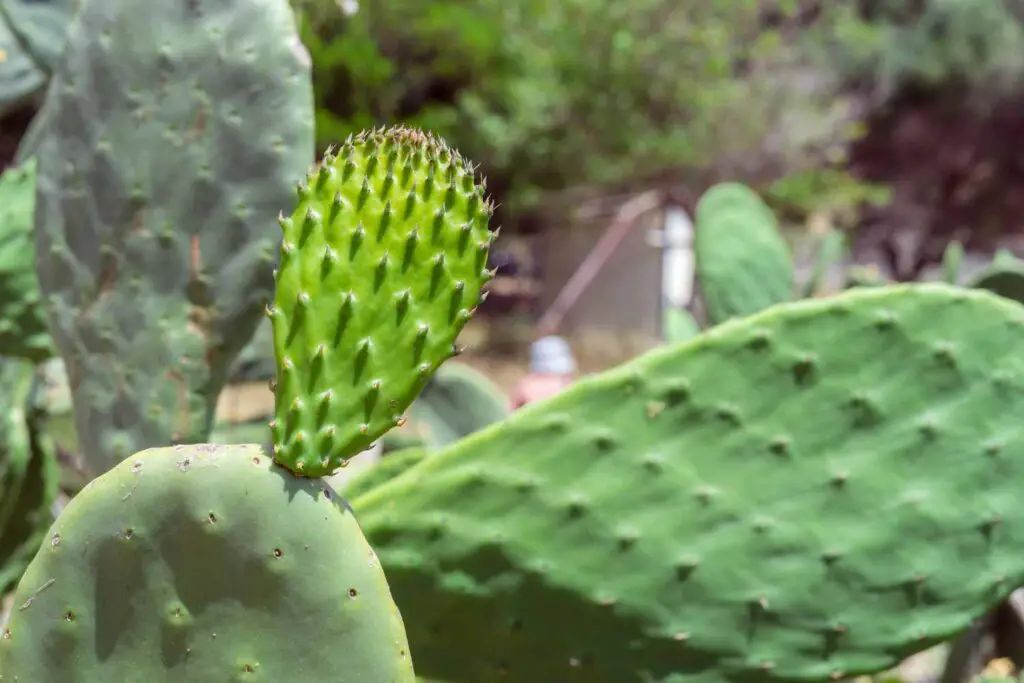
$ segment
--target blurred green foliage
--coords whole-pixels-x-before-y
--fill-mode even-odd
[[[628,4],[607,0],[473,0],[394,0],[363,4],[348,17],[328,0],[297,0],[305,43],[313,56],[320,141],[325,146],[363,127],[399,121],[434,129],[479,163],[502,191],[504,208],[513,210],[534,206],[550,193],[579,186],[636,181],[673,167],[709,167],[728,159],[735,167],[762,148],[765,137],[778,136],[781,117],[799,109],[814,117],[819,108],[813,97],[787,88],[757,70],[759,64],[792,62],[791,48],[776,31],[762,29],[757,4],[746,0],[633,0]]]
[[[865,185],[850,177],[836,153],[861,133],[836,110],[835,83],[868,82],[883,101],[908,84],[934,85],[961,78],[985,87],[1018,87],[1024,70],[1024,32],[1010,8],[1016,0],[861,0],[845,3],[816,0],[569,0],[396,0],[361,2],[353,14],[335,0],[295,0],[304,40],[313,58],[319,139],[323,147],[365,127],[402,122],[435,130],[481,165],[509,217],[569,188],[636,182],[672,169],[713,169],[720,178],[758,175],[759,163],[775,170],[768,193],[799,214],[826,208],[847,214],[861,202],[884,202],[883,188]]]
[[[822,2],[818,31],[807,37],[806,44],[817,48],[829,65],[845,77],[869,84],[883,99],[891,97],[907,86],[932,88],[948,86],[971,89],[971,98],[983,102],[1013,92],[1019,92],[1024,84],[1024,4],[1017,0],[860,0],[856,2]]]

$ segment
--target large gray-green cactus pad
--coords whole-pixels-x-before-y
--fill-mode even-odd
[[[143,447],[207,439],[216,399],[230,365],[253,332],[273,288],[272,271],[280,238],[275,218],[294,204],[294,184],[313,160],[313,106],[308,57],[297,38],[292,11],[286,0],[172,0],[157,2],[86,2],[69,25],[67,43],[44,107],[44,123],[38,137],[37,247],[40,278],[56,347],[65,361],[73,393],[81,449],[94,473],[101,472]]]
[[[597,683],[825,681],[878,671],[957,633],[1024,583],[1024,513],[1020,490],[1024,466],[1024,306],[992,295],[938,284],[850,291],[832,298],[789,304],[718,326],[684,345],[661,349],[577,385],[429,458],[352,501],[360,523],[379,556],[404,617],[420,676],[462,683],[578,681]]]

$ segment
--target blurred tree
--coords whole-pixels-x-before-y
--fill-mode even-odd
[[[850,149],[850,167],[861,177],[891,186],[893,202],[883,210],[863,213],[854,249],[864,256],[875,251],[893,276],[902,280],[917,279],[927,267],[938,262],[950,238],[959,240],[969,249],[993,251],[1011,234],[1024,232],[1024,202],[1018,189],[1024,180],[1024,168],[1016,144],[1024,129],[1024,3],[1020,0],[861,0],[851,3],[816,1],[815,31],[803,34],[801,43],[831,67],[870,104],[864,120],[869,133]]]
[[[346,16],[324,0],[295,0],[303,3],[304,37],[314,59],[321,143],[328,144],[369,125],[401,121],[434,129],[483,166],[507,213],[536,206],[546,197],[569,188],[599,184],[619,184],[658,175],[667,168],[722,168],[725,175],[745,175],[770,166],[776,174],[793,165],[820,163],[824,148],[841,149],[855,128],[838,125],[847,118],[821,83],[808,83],[808,73],[788,40],[777,30],[764,28],[760,4],[746,0],[633,0],[627,4],[610,0],[474,0],[395,0],[361,4],[357,13]]]
[[[808,36],[807,45],[814,45],[843,76],[870,88],[880,101],[899,96],[906,88],[927,89],[958,87],[970,88],[972,101],[989,105],[999,98],[1019,92],[1024,84],[1024,3],[1020,0],[860,0],[852,3],[821,2],[820,30]]]

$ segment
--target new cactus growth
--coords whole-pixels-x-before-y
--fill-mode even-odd
[[[1024,307],[984,292],[930,284],[870,288],[784,305],[712,328],[686,344],[657,349],[619,368],[583,380],[552,399],[529,405],[508,419],[434,455],[351,501],[364,531],[379,556],[404,617],[420,676],[461,683],[567,681],[595,683],[829,681],[877,672],[960,631],[1024,583],[1024,511],[1018,485],[1024,478],[1024,365],[1018,343],[1024,331]]]
[[[275,391],[275,418],[271,424],[277,462],[304,476],[328,475],[402,421],[402,415],[440,364],[457,353],[453,343],[480,300],[481,286],[492,277],[486,262],[493,234],[487,229],[491,208],[468,163],[441,141],[416,130],[392,129],[365,133],[326,156],[322,165],[300,188],[298,206],[293,216],[281,219],[283,237],[274,306],[267,310],[274,327],[274,346],[280,365]]]
[[[485,223],[489,208],[467,165],[441,142],[416,131],[397,129],[359,135],[325,158],[297,188],[298,207],[285,219],[273,319],[277,368],[277,420],[273,456],[260,446],[180,445],[146,450],[126,459],[83,489],[57,519],[19,584],[12,619],[0,633],[0,683],[90,683],[135,680],[201,683],[220,680],[361,683],[415,683],[405,629],[381,568],[348,507],[323,477],[393,424],[434,369],[452,354],[452,342],[481,294],[490,237]]]
[[[210,431],[215,404],[231,363],[251,335],[272,292],[272,271],[280,236],[272,221],[293,199],[293,183],[313,161],[313,101],[308,58],[300,44],[288,0],[239,0],[145,3],[111,0],[83,3],[73,18],[33,141],[38,165],[35,223],[39,279],[55,346],[65,361],[71,385],[81,452],[95,475],[145,447],[206,440]]]

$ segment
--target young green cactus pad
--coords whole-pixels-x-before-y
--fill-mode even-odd
[[[854,290],[836,296],[787,304],[710,329],[687,344],[657,349],[621,367],[589,378],[429,458],[351,502],[369,541],[378,553],[405,621],[420,676],[463,683],[585,680],[589,683],[828,681],[880,670],[957,633],[1024,582],[1024,510],[1019,501],[1024,476],[1024,361],[1018,345],[1024,330],[1024,307],[984,292],[928,284]]]
[[[18,586],[13,614],[0,635],[0,682],[109,683],[113,681],[246,681],[304,683],[413,683],[415,679],[402,622],[378,562],[346,504],[322,479],[297,478],[275,465],[260,447],[196,445],[146,450],[131,457],[91,483],[70,502],[53,526]]]
[[[769,208],[756,193],[741,184],[729,182],[714,186],[702,196],[696,209],[695,235],[696,268],[702,298],[712,323],[717,324],[730,318],[750,315],[775,304],[792,300],[795,295],[795,272],[790,251]]]
[[[44,126],[36,138],[38,165],[36,236],[39,275],[55,345],[66,363],[75,400],[76,421],[82,452],[95,474],[144,447],[207,439],[217,397],[232,361],[250,337],[273,290],[272,271],[280,236],[273,221],[282,207],[293,206],[294,182],[313,162],[313,106],[309,59],[298,41],[292,9],[287,0],[235,0],[141,3],[129,0],[83,3],[68,28],[67,43],[44,106]]]
[[[33,231],[33,221],[35,201],[35,159],[19,167],[10,167],[0,174],[0,355],[41,362],[53,356],[53,349],[41,300],[38,277],[35,270]]]
[[[441,141],[420,131],[398,128],[363,133],[329,154],[299,188],[299,202],[292,216],[280,220],[284,232],[274,305],[267,310],[271,318],[278,369],[275,419],[271,422],[277,461],[298,474],[315,477],[329,474],[401,421],[403,414],[436,368],[455,353],[454,341],[481,299],[481,288],[491,276],[486,264],[493,235],[487,228],[492,209],[468,162]]]

